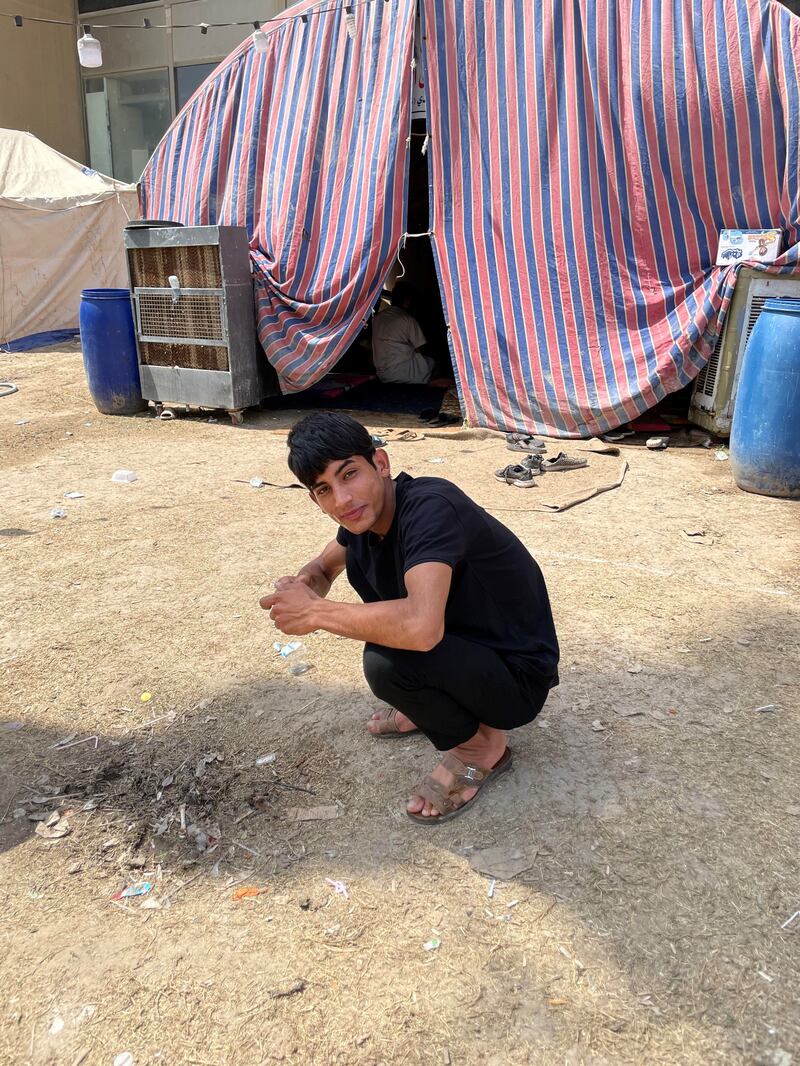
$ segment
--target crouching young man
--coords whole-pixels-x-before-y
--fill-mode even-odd
[[[472,805],[483,786],[512,766],[505,731],[530,723],[540,711],[551,688],[557,684],[558,643],[544,580],[538,565],[515,535],[446,479],[391,474],[388,453],[375,447],[367,429],[349,416],[318,412],[299,421],[289,434],[289,466],[313,501],[340,526],[334,540],[296,574],[276,581],[276,591],[259,602],[283,633],[300,636],[319,629],[364,642],[363,673],[373,693],[390,707],[376,713],[366,725],[375,738],[386,739],[421,730],[444,757],[413,793],[407,804],[408,816],[428,826],[450,819]],[[349,582],[364,601],[359,605],[326,599],[334,581],[345,568]]]

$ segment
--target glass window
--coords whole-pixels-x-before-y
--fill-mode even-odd
[[[175,67],[176,93],[176,110],[180,111],[197,89],[215,68],[218,64],[214,62],[194,65]]]
[[[131,182],[138,181],[146,164],[171,121],[168,71],[164,69],[103,77],[88,77],[84,81],[91,164],[94,168],[121,180]]]

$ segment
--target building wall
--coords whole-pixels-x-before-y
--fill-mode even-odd
[[[21,12],[24,20],[22,28],[16,28],[11,19],[3,19],[0,29],[0,127],[29,131],[52,147],[81,162],[87,162],[82,98],[76,46],[76,33],[73,26],[43,24],[28,21],[26,15],[72,21],[74,17],[74,0],[28,0],[11,5],[12,13]]]
[[[78,19],[92,27],[92,33],[101,43],[103,58],[102,68],[82,71],[82,94],[85,98],[91,165],[124,180],[137,180],[145,163],[171,121],[198,85],[253,30],[251,25],[211,28],[204,34],[194,26],[200,23],[265,20],[290,6],[282,0],[165,0],[145,4],[123,5],[119,0],[113,10],[100,10],[100,0],[77,0]],[[152,23],[150,30],[142,27],[144,17]]]

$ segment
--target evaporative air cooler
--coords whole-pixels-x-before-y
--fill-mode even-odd
[[[257,404],[272,391],[269,384],[267,362],[257,346],[253,291],[247,233],[244,227],[222,226],[189,227],[139,224],[125,228],[125,241],[143,397],[154,402],[157,409],[166,404],[226,410],[235,424],[241,423],[244,409]]]
[[[735,288],[722,333],[707,364],[696,378],[689,413],[690,419],[711,433],[729,437],[742,357],[754,325],[763,308],[766,299],[781,298],[800,299],[800,277],[770,276],[753,268],[743,267],[738,272]]]

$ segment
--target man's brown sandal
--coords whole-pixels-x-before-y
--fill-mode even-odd
[[[440,763],[456,778],[449,787],[430,775],[426,777],[421,785],[413,790],[413,794],[421,797],[429,802],[440,814],[436,816],[425,816],[418,813],[406,812],[410,819],[420,824],[430,825],[445,822],[459,815],[474,803],[487,783],[512,767],[512,755],[510,749],[506,748],[504,754],[491,769],[483,769],[467,765],[450,752],[444,754]],[[478,791],[468,800],[457,803],[464,789],[476,786]]]
[[[402,731],[397,728],[396,717],[398,712],[396,708],[391,708],[387,712],[377,719],[370,719],[370,722],[377,725],[377,730],[368,729],[372,736],[381,739],[397,739],[412,736],[420,732],[418,728]]]

